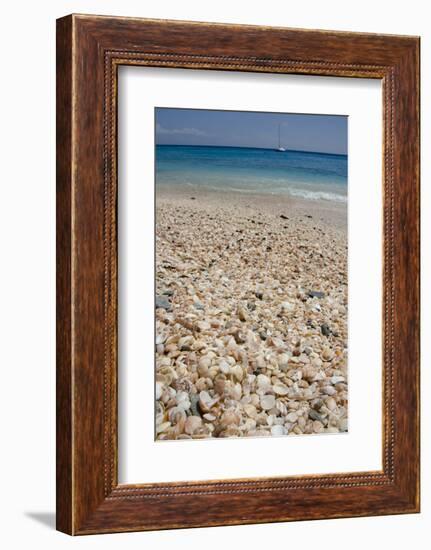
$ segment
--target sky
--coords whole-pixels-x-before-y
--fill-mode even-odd
[[[278,147],[278,127],[280,123],[281,146],[288,149],[340,154],[347,154],[347,116],[272,113],[163,108],[156,108],[156,144],[231,146],[245,147],[274,148]]]

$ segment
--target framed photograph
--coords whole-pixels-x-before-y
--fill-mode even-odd
[[[99,533],[419,512],[419,37],[76,15],[57,20],[57,529],[71,535]]]

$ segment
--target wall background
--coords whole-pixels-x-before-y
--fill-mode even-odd
[[[0,236],[1,249],[0,319],[2,380],[0,399],[1,439],[1,487],[0,508],[2,545],[6,548],[34,546],[45,550],[69,548],[139,548],[143,546],[153,549],[180,547],[213,549],[240,545],[252,550],[274,545],[282,547],[329,548],[345,544],[352,550],[369,545],[401,550],[411,543],[420,549],[425,547],[424,539],[431,519],[430,425],[431,401],[426,394],[431,382],[430,372],[431,352],[425,343],[422,348],[423,432],[422,515],[413,515],[175,531],[71,538],[54,531],[55,369],[55,86],[55,19],[71,12],[195,20],[418,35],[422,36],[422,98],[431,98],[431,34],[427,2],[388,0],[349,3],[341,0],[304,0],[297,2],[267,0],[264,4],[241,0],[210,2],[165,0],[141,2],[134,0],[60,0],[37,3],[17,0],[3,6],[0,36],[2,44],[2,85],[0,89],[1,165]],[[430,165],[422,154],[422,301],[422,326],[424,336],[431,331],[431,291],[428,283],[431,277],[431,223],[429,213],[431,208]],[[422,103],[422,151],[431,149],[430,105],[425,99]]]

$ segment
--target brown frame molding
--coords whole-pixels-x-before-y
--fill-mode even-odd
[[[57,529],[70,534],[78,534],[235,524],[419,512],[419,37],[300,30],[281,28],[74,15],[57,20]],[[201,482],[118,485],[117,470],[117,245],[116,237],[117,162],[117,67],[124,64],[162,67],[376,78],[383,81],[384,123],[384,195],[383,414],[383,471]]]

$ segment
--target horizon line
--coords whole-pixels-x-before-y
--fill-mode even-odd
[[[229,145],[218,145],[202,144],[198,145],[194,144],[186,144],[164,143],[155,143],[156,146],[193,147],[204,147],[227,148],[241,148],[250,149],[269,150],[278,151],[277,147],[259,147],[251,146]],[[286,151],[304,153],[308,153],[313,154],[313,153],[330,155],[339,156],[348,156],[348,153],[337,153],[322,151],[307,150],[297,149],[290,149],[286,148]]]

